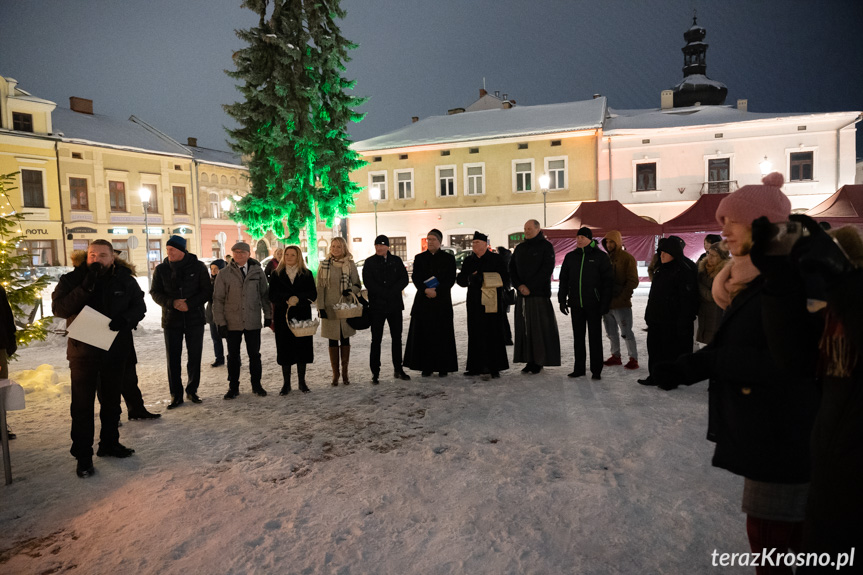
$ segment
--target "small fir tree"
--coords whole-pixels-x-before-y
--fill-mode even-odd
[[[15,173],[0,175],[0,284],[5,289],[15,321],[19,328],[16,334],[19,349],[25,347],[34,340],[45,340],[53,317],[46,317],[31,321],[31,314],[42,299],[42,293],[51,279],[46,275],[35,277],[30,261],[31,256],[22,245],[22,241],[27,238],[21,233],[25,214],[18,212],[12,207],[8,193],[16,189],[13,185]]]
[[[224,107],[240,126],[229,131],[231,148],[242,155],[248,163],[251,192],[237,203],[231,218],[244,224],[252,237],[258,239],[270,231],[285,242],[297,243],[302,228],[307,230],[309,267],[317,269],[316,223],[319,216],[330,228],[336,216],[345,216],[353,203],[353,195],[362,189],[348,178],[350,173],[366,163],[350,146],[346,128],[348,121],[359,122],[363,115],[353,110],[366,100],[349,94],[356,82],[343,79],[348,50],[357,47],[342,36],[335,20],[345,17],[338,0],[245,0],[242,5],[259,15],[258,26],[236,33],[248,45],[233,55],[236,69],[225,72],[244,84],[236,86],[245,100]]]

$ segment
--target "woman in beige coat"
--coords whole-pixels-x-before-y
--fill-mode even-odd
[[[359,295],[361,284],[356,264],[345,240],[339,236],[332,240],[326,259],[320,263],[317,279],[317,298],[316,305],[321,317],[321,336],[329,340],[329,355],[333,373],[332,385],[337,386],[340,373],[338,361],[341,357],[341,374],[344,385],[349,385],[348,367],[350,354],[350,338],[356,331],[343,319],[338,319],[332,306],[351,294]]]

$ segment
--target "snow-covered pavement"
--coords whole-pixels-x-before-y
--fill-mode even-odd
[[[565,366],[523,377],[520,363],[490,383],[458,375],[395,381],[384,368],[380,386],[370,386],[368,330],[352,338],[351,386],[330,387],[326,340],[315,337],[316,361],[307,374],[312,393],[279,397],[280,375],[271,331],[263,331],[265,399],[251,395],[247,374],[242,378],[239,399],[224,402],[226,370],[208,366],[213,358],[208,332],[205,337],[201,403],[166,412],[169,400],[159,310],[148,297],[149,314],[136,333],[141,387],[149,410],[164,413],[159,421],[122,423],[121,442],[137,451],[130,459],[95,458],[96,476],[82,480],[74,475],[75,462],[69,453],[69,373],[61,336],[23,350],[11,374],[27,388],[27,410],[9,413],[9,422],[19,438],[11,442],[14,484],[0,487],[0,570],[4,575],[42,573],[339,573],[344,574],[545,573],[703,573],[713,570],[711,553],[749,551],[739,500],[743,480],[710,466],[713,445],[706,441],[707,395],[705,383],[667,393],[635,383],[647,371],[605,367],[602,380],[570,379],[572,342],[569,318],[558,315]],[[641,330],[647,289],[639,288],[634,301],[640,360],[646,366],[645,332]],[[466,354],[465,307],[459,302],[455,307],[461,367]],[[749,573],[748,569],[721,568],[722,573]],[[405,299],[408,310],[414,294],[410,286]],[[388,365],[386,340],[382,364]]]

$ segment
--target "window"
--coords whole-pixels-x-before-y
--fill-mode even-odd
[[[561,140],[554,140],[550,142],[550,146],[556,147],[557,146],[561,146]]]
[[[54,265],[55,261],[54,255],[55,251],[55,240],[23,240],[20,245],[20,252],[25,255],[29,255],[30,261],[30,265],[35,266],[49,266]]]
[[[449,245],[459,250],[471,249],[472,246],[473,234],[464,234],[460,235],[449,235]]]
[[[450,155],[450,151],[448,150],[442,150],[440,154],[442,156],[448,156]]]
[[[31,114],[13,112],[13,130],[33,133],[33,120]]]
[[[84,178],[69,177],[71,204],[71,210],[89,210],[88,201],[88,193],[87,180]]]
[[[147,209],[147,213],[155,214],[159,213],[158,206],[158,187],[154,184],[142,184],[142,188],[146,188],[150,190],[150,197]]]
[[[708,159],[708,193],[726,193],[730,192],[730,158]]]
[[[72,152],[71,156],[72,156],[73,159],[83,159],[83,154],[80,152]]]
[[[127,239],[112,239],[111,242],[115,251],[119,251],[121,253],[117,256],[124,261],[129,262],[129,248]]]
[[[173,200],[174,213],[185,214],[187,213],[186,196],[186,189],[182,186],[172,186]]]
[[[400,154],[399,156],[399,160],[404,160],[408,159],[408,154]]]
[[[213,240],[211,243],[211,256],[216,259],[221,258],[221,246],[218,240]]]
[[[517,149],[519,150],[528,149],[528,144],[526,143],[520,143],[517,145]]]
[[[220,219],[220,196],[216,193],[210,193],[208,197],[208,202],[209,208],[207,216],[216,219]]]
[[[508,249],[512,250],[519,244],[524,241],[524,235],[523,231],[518,233],[508,234]]]
[[[390,253],[391,253],[403,259],[407,258],[407,246],[406,237],[390,237]]]
[[[465,191],[466,195],[480,195],[484,194],[484,163],[480,163],[478,164],[465,164]]]
[[[567,181],[566,177],[567,171],[567,157],[551,157],[545,159],[545,164],[546,172],[549,176],[549,190],[562,190],[567,188]]]
[[[74,239],[73,242],[73,251],[86,251],[89,246],[89,240],[85,239]]]
[[[513,192],[532,192],[534,164],[534,160],[530,159],[528,160],[513,160],[512,164],[513,168]]]
[[[413,199],[413,169],[407,170],[396,170],[394,173],[397,183],[397,194],[398,199]]]
[[[369,198],[372,199],[371,192],[373,187],[377,187],[380,191],[380,195],[379,200],[384,202],[387,198],[387,174],[384,170],[383,172],[369,172]]]
[[[175,171],[180,171],[182,170],[182,166],[178,164],[175,164],[174,167]]]
[[[479,153],[479,148],[469,148],[469,154],[475,154]]]
[[[789,176],[789,181],[809,181],[813,180],[814,152],[809,151],[805,152],[795,152],[790,154]]]
[[[109,189],[110,207],[112,212],[126,212],[126,204],[125,183],[118,181],[109,181]]]
[[[200,179],[200,183],[209,183],[209,176],[206,174],[208,173],[201,173],[200,176],[199,181]]]
[[[450,197],[455,196],[456,184],[455,180],[456,166],[436,166],[436,177],[438,184],[438,195],[441,197]]]
[[[151,240],[149,242],[148,265],[150,270],[154,270],[157,265],[162,262],[162,255],[161,242],[159,239]]]
[[[23,196],[23,206],[40,208],[45,207],[44,201],[43,180],[43,172],[38,170],[22,169],[20,171]]]
[[[636,179],[636,191],[648,191],[657,190],[657,165],[654,161],[649,163],[640,163],[635,165],[636,171],[635,177]]]

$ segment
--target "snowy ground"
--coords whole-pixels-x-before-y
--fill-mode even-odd
[[[569,379],[573,342],[568,317],[558,316],[565,366],[523,377],[520,363],[491,382],[455,375],[394,382],[386,368],[380,386],[369,385],[369,331],[352,338],[351,387],[330,387],[326,340],[315,337],[316,362],[309,370],[310,394],[276,395],[281,384],[272,333],[265,329],[263,341],[265,399],[252,395],[245,374],[239,399],[224,402],[226,368],[211,368],[212,346],[206,333],[200,405],[189,404],[167,413],[168,393],[159,310],[148,297],[149,313],[136,334],[141,386],[149,409],[164,414],[155,422],[123,422],[120,441],[138,451],[130,459],[95,458],[96,476],[77,479],[69,449],[69,375],[63,339],[57,336],[22,351],[11,375],[27,387],[27,409],[9,413],[9,421],[18,438],[10,443],[14,483],[0,487],[0,570],[4,575],[46,573],[335,573],[346,574],[545,573],[703,573],[713,570],[711,553],[749,551],[739,502],[742,480],[709,465],[713,445],[705,440],[707,392],[705,383],[668,393],[636,384],[647,372],[605,367],[602,380]],[[647,289],[639,288],[634,303],[640,358],[646,367],[645,332],[641,330]],[[458,290],[455,311],[461,363],[464,367],[466,345],[464,293]],[[725,567],[722,573],[752,572]]]

